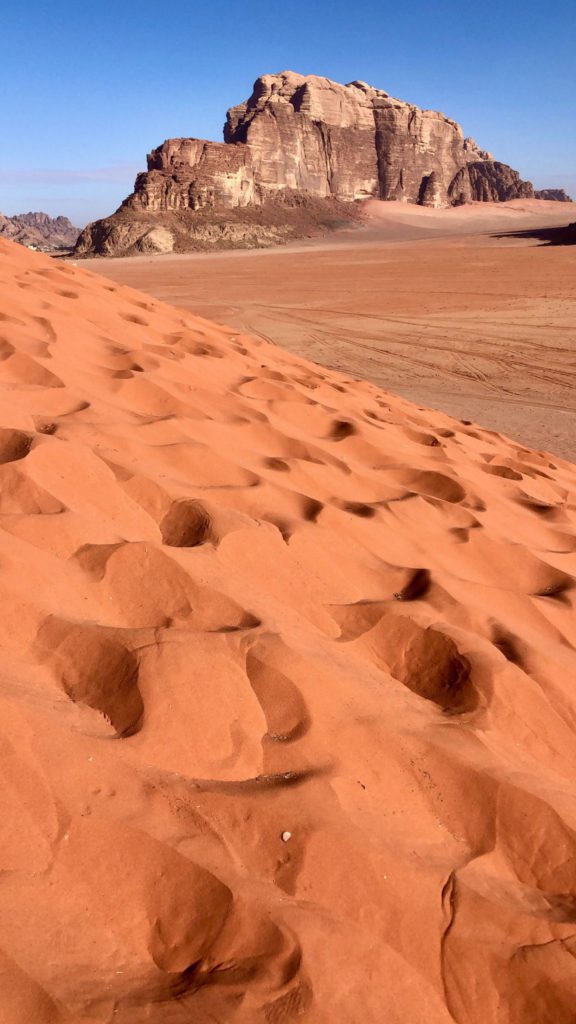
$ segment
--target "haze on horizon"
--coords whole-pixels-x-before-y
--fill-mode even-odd
[[[430,6],[421,0],[383,7],[374,0],[320,2],[301,10],[260,7],[257,19],[244,20],[241,7],[227,0],[201,5],[174,0],[169,12],[149,2],[101,3],[98,11],[64,0],[49,6],[37,0],[3,11],[1,25],[3,39],[0,176],[0,211],[9,215],[34,209],[67,216],[79,226],[112,212],[131,190],[136,172],[145,168],[145,154],[168,137],[188,135],[221,141],[225,109],[246,99],[257,75],[289,69],[346,82],[359,78],[422,107],[438,109],[457,120],[478,142],[539,187],[561,187],[576,194],[576,134],[572,129],[572,105],[576,82],[573,48],[576,31],[576,7],[566,0],[544,10],[539,3],[514,1],[483,11],[448,0]]]

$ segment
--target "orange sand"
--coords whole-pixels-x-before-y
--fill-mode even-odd
[[[572,1024],[576,994],[575,615],[576,467],[298,359],[269,344],[193,317],[87,272],[0,242],[0,477],[2,621],[0,881],[0,1020],[6,1024]]]
[[[455,416],[477,421],[535,447],[544,447],[576,462],[576,395],[572,382],[576,356],[576,247],[547,247],[537,239],[495,236],[576,221],[576,204],[521,200],[503,204],[481,204],[437,211],[399,203],[368,203],[371,216],[366,231],[346,232],[314,246],[221,254],[89,261],[90,268],[194,312],[264,338],[333,369],[366,379],[420,403],[440,408]]]

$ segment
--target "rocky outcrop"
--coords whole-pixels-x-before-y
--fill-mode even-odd
[[[233,208],[225,206],[188,208],[138,208],[132,197],[112,216],[89,225],[81,234],[75,249],[75,255],[83,257],[92,255],[117,256],[219,249],[267,247],[298,239],[320,235],[335,229],[359,224],[359,211],[354,205],[331,199],[316,199],[296,193],[285,193],[264,204]]]
[[[169,139],[148,155],[148,171],[137,176],[134,193],[123,204],[129,209],[160,210],[198,210],[208,207],[243,207],[255,202],[255,179],[250,150],[244,146],[233,146],[189,138]]]
[[[349,206],[368,198],[405,201],[438,208],[477,200],[497,201],[534,195],[532,185],[466,137],[457,122],[436,111],[422,110],[358,80],[344,86],[321,77],[285,73],[259,77],[249,100],[227,111],[223,144],[190,138],[169,139],[148,155],[148,170],[137,177],[134,190],[113,217],[89,226],[80,237],[76,252],[80,255],[95,252],[124,252],[112,238],[118,226],[132,249],[139,249],[151,235],[141,219],[144,214],[156,216],[169,231],[167,216],[176,214],[183,229],[174,238],[174,248],[196,248],[206,233],[207,213],[214,223],[246,223],[253,231],[260,221],[256,210],[274,208],[279,217],[275,227],[288,238],[294,236],[285,212],[299,204],[323,202]],[[232,220],[221,217],[225,211],[236,212]],[[134,233],[139,222],[143,232],[135,239]]]
[[[572,202],[571,197],[566,193],[564,189],[543,189],[541,190],[536,190],[534,194],[537,199],[562,202]]]
[[[507,165],[496,161],[484,161],[473,161],[466,168],[470,182],[471,198],[476,201],[489,202],[505,202],[513,199],[534,197],[534,192],[532,184],[521,180],[519,173]]]
[[[53,218],[42,212],[30,212],[9,217],[0,214],[0,236],[30,247],[45,251],[60,249],[72,248],[78,239],[79,231],[66,217],[60,216]]]

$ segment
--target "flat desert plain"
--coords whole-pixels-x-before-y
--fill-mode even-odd
[[[572,378],[576,367],[576,247],[551,245],[531,232],[576,221],[576,205],[532,200],[517,200],[503,204],[476,204],[447,211],[376,202],[368,204],[366,228],[333,236],[330,240],[267,250],[87,261],[84,266],[195,313],[271,341],[331,368],[371,382],[420,403],[508,434],[525,444],[576,459],[576,395]]]

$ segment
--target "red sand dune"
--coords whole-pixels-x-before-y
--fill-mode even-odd
[[[301,360],[266,343],[205,322],[76,268],[0,242],[0,447],[2,707],[0,1018],[3,1024],[285,1024],[572,1024],[576,994],[575,616],[576,466]]]

